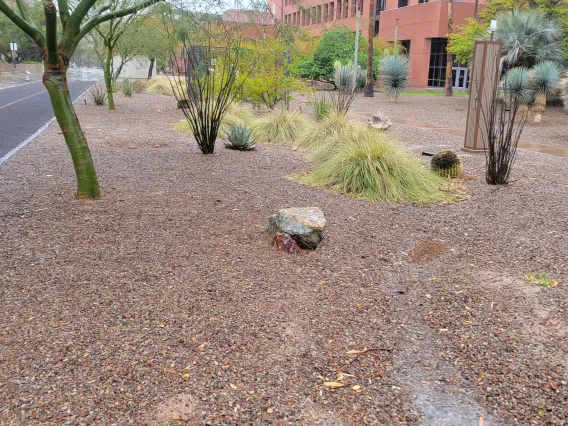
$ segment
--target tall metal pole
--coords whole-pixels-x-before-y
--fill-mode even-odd
[[[393,48],[394,55],[397,55],[398,51],[397,45],[398,33],[398,23],[399,19],[395,19],[395,25],[394,44],[394,50]]]
[[[353,70],[353,90],[355,90],[357,82],[358,66],[358,52],[360,25],[360,16],[359,1],[357,0],[356,11],[356,22],[355,45],[354,59]]]
[[[369,13],[368,39],[367,62],[367,67],[366,82],[364,94],[365,97],[374,97],[373,78],[373,44],[374,37],[375,15],[375,5],[374,0],[370,0],[369,5],[370,10]]]

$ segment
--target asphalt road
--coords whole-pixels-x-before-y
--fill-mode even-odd
[[[0,90],[0,164],[4,156],[36,132],[54,116],[49,97],[43,84],[38,81]],[[73,102],[94,83],[90,81],[72,81],[68,83]]]

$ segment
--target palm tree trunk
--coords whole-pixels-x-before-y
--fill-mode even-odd
[[[67,71],[66,67],[62,69],[50,69],[47,64],[43,77],[43,82],[48,92],[53,108],[55,116],[61,129],[72,158],[75,170],[77,182],[77,197],[85,199],[95,199],[100,198],[100,192],[95,168],[85,136],[81,128],[72,103],[68,88],[66,75]]]
[[[108,102],[109,110],[115,110],[115,106],[114,101],[112,87],[112,79],[111,64],[113,51],[111,47],[107,45],[106,53],[106,57],[104,60],[104,65],[103,69],[105,82],[108,98]]]
[[[368,39],[367,62],[367,69],[366,82],[364,94],[365,97],[374,97],[373,78],[373,47],[374,33],[375,11],[374,0],[370,0],[369,9],[370,7],[369,16]]]

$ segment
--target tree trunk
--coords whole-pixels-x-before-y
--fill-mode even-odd
[[[535,115],[534,116],[533,122],[536,123],[540,123],[542,119],[542,115],[545,111],[546,107],[547,96],[544,94],[540,93],[535,96],[532,111]]]
[[[447,51],[447,57],[446,74],[444,90],[444,96],[453,96],[452,72],[453,64],[453,54]],[[452,33],[453,19],[453,0],[448,0],[448,34]],[[448,43],[449,45],[449,38]]]
[[[100,197],[99,187],[95,168],[85,136],[81,128],[72,103],[67,84],[66,68],[59,70],[50,70],[47,65],[43,77],[43,82],[49,94],[55,116],[61,129],[73,161],[77,180],[77,197],[84,199],[96,199]]]
[[[103,69],[105,82],[107,93],[109,110],[115,110],[114,97],[113,99],[112,82],[111,62],[112,60],[112,49],[109,45],[106,50],[106,57],[104,60],[104,65]]]
[[[477,20],[478,18],[478,6],[479,0],[475,0],[474,7],[474,19]]]
[[[367,63],[367,69],[366,82],[364,94],[365,97],[374,97],[373,78],[373,48],[375,15],[375,4],[374,0],[370,0],[369,7],[370,8],[369,15],[368,40]]]
[[[151,58],[150,59],[150,66],[149,68],[147,80],[150,80],[152,77],[153,73],[153,69],[155,61],[155,58],[153,57]]]

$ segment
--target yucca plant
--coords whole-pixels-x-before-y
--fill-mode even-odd
[[[256,142],[252,136],[251,131],[245,126],[240,125],[236,125],[232,127],[227,135],[227,141],[225,141],[225,148],[231,149],[245,151],[253,150],[255,146]]]
[[[105,105],[107,98],[106,88],[103,86],[96,83],[90,88],[89,92],[89,96],[95,105],[100,106],[101,106]]]
[[[558,85],[560,81],[562,73],[562,68],[558,63],[551,61],[544,61],[536,65],[529,71],[528,75],[530,87],[534,94],[534,101],[533,112],[535,113],[534,122],[540,122],[546,106],[547,97],[551,95],[556,94]]]
[[[510,100],[513,100],[523,106],[526,106],[533,102],[534,93],[529,82],[529,70],[525,67],[516,67],[509,70],[505,75],[502,82],[504,86],[508,87],[509,96],[502,100],[506,102]]]
[[[568,77],[564,83],[563,88],[562,100],[564,104],[564,107],[567,111],[568,109]]]
[[[367,127],[358,127],[356,131],[341,132],[343,140],[330,148],[330,154],[323,158],[313,173],[299,178],[300,182],[333,189],[350,196],[361,197],[373,202],[398,203],[410,202],[420,204],[439,201],[447,196],[440,189],[443,180],[423,166],[418,159],[413,156],[383,132]]]
[[[263,117],[254,121],[252,125],[252,131],[257,141],[277,143],[291,142],[295,140],[312,125],[298,110],[292,110],[276,109]]]
[[[120,84],[120,88],[125,97],[132,97],[134,92],[134,83],[129,79],[124,79]]]
[[[337,88],[344,90],[359,91],[363,89],[365,85],[366,79],[366,72],[362,70],[360,66],[346,65],[340,65],[338,64],[335,70],[334,78],[334,82]],[[354,75],[356,79],[354,83],[354,81]]]
[[[462,171],[462,164],[460,159],[456,153],[450,150],[447,150],[436,153],[431,160],[430,167],[433,172],[439,176],[444,177],[454,178],[460,175]]]
[[[406,89],[408,84],[409,64],[408,58],[398,55],[393,55],[382,58],[379,64],[379,72],[381,79],[382,85],[385,91],[386,96],[393,102],[397,102],[400,95]]]

